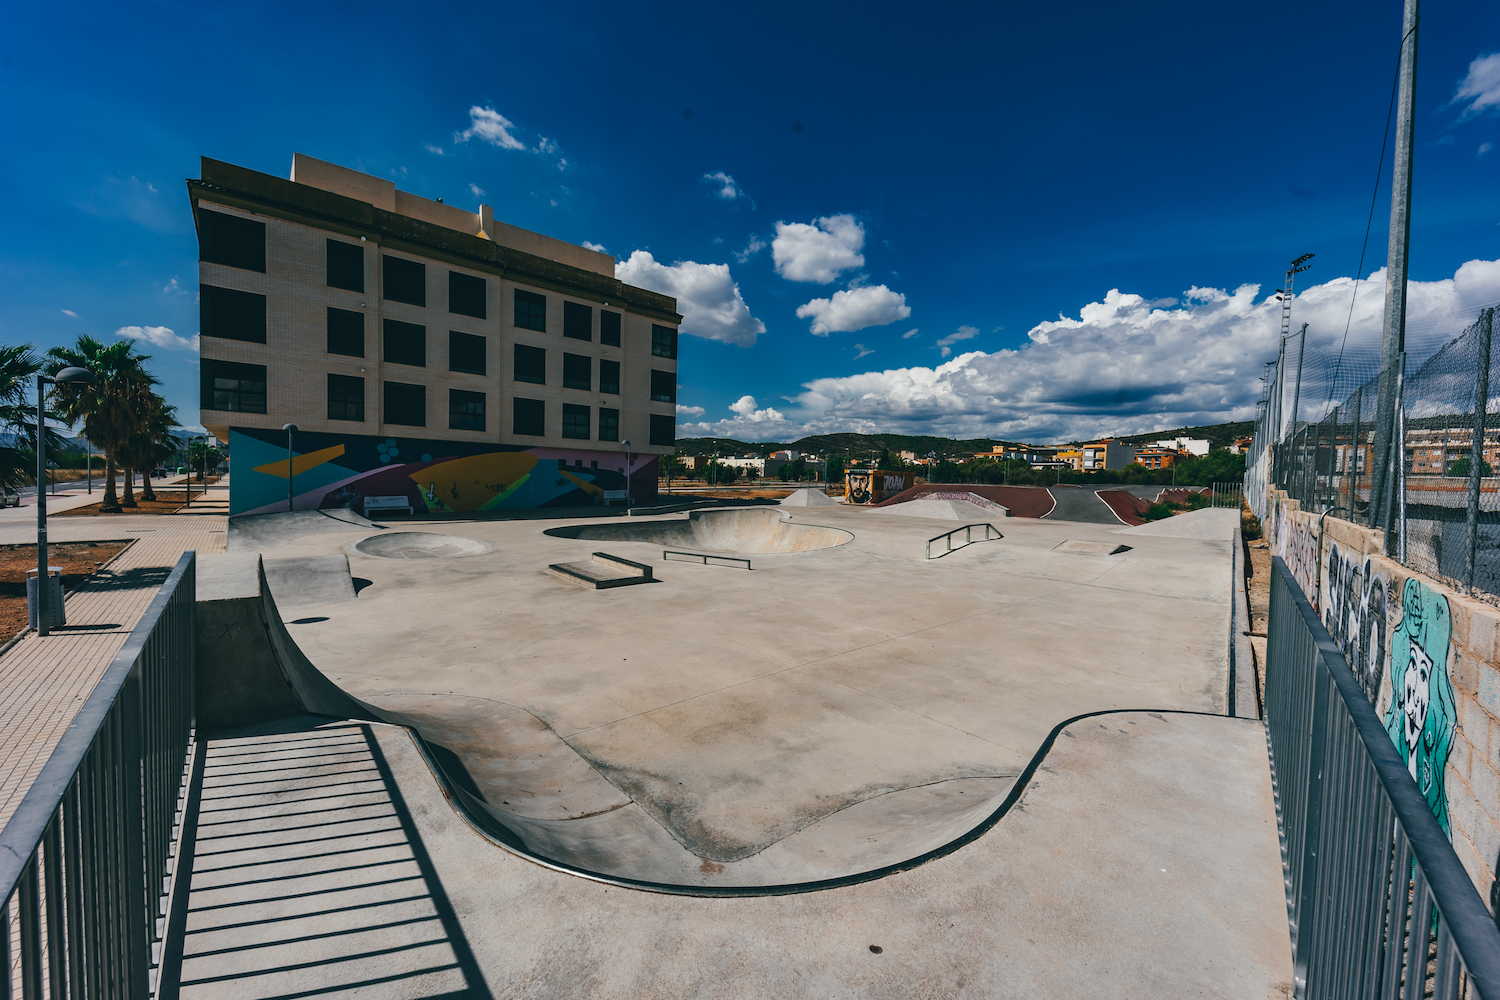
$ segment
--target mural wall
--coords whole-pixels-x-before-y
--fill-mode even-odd
[[[632,498],[638,502],[656,499],[659,462],[655,456],[634,455],[628,464],[625,452],[473,443],[400,436],[383,437],[296,432],[291,467],[294,509],[348,508],[362,513],[365,497],[404,497],[416,512],[474,512],[490,510],[594,505],[604,501],[606,492],[627,489],[627,474]],[[231,514],[275,512],[287,510],[288,474],[287,436],[280,430],[230,428]]]
[[[1371,703],[1379,705],[1387,661],[1387,582],[1376,570],[1372,561],[1330,540],[1327,544],[1326,571],[1322,620],[1345,656]]]
[[[1401,620],[1392,636],[1389,702],[1384,719],[1387,732],[1407,762],[1409,770],[1445,833],[1450,833],[1446,772],[1458,721],[1450,671],[1451,616],[1447,598],[1414,578],[1407,578],[1403,591]]]

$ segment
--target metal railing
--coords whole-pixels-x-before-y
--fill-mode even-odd
[[[1242,504],[1242,497],[1243,491],[1242,484],[1238,482],[1216,482],[1211,484],[1211,493],[1210,506],[1216,508],[1224,507],[1233,508],[1239,508]]]
[[[746,558],[717,555],[676,550],[663,550],[663,561],[694,561],[706,566],[713,565],[734,566],[748,570],[752,569],[751,560]]]
[[[1449,1000],[1461,996],[1500,999],[1500,933],[1346,661],[1280,557],[1273,561],[1268,639],[1265,716],[1285,869],[1296,988],[1298,998],[1366,997]]]
[[[195,552],[184,554],[79,711],[0,835],[0,897],[5,900],[0,998],[149,998],[154,948],[163,934],[164,894],[177,831],[179,805],[194,731]],[[19,940],[19,956],[12,953],[13,936]],[[12,935],[12,920],[19,922],[19,935]]]
[[[928,560],[939,558],[977,541],[972,537],[972,528],[984,528],[984,533],[980,541],[1003,538],[1002,533],[987,521],[962,526],[928,540],[926,544],[926,556]],[[946,542],[946,547],[935,556],[933,554],[933,545],[938,542]],[[953,544],[954,536],[961,532],[965,534],[965,539],[957,545]]]

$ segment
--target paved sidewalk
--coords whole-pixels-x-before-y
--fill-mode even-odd
[[[60,518],[49,521],[49,542],[136,539],[111,565],[65,598],[68,624],[44,640],[29,632],[0,656],[0,773],[0,829],[7,822],[77,712],[183,552],[190,549],[205,553],[225,551],[227,520],[225,516],[123,515],[107,517]],[[0,544],[35,543],[34,522],[0,521]]]

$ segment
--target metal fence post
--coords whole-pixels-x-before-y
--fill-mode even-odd
[[[1388,520],[1393,516],[1397,519],[1398,534],[1396,555],[1399,561],[1405,565],[1407,558],[1406,471],[1406,445],[1404,383],[1404,372],[1406,355],[1403,350],[1399,356],[1395,395],[1395,440],[1392,451],[1396,463],[1393,470],[1397,504],[1392,505],[1394,509]],[[1386,550],[1390,551],[1389,535]]]
[[[1365,455],[1364,443],[1359,436],[1359,418],[1364,416],[1365,396],[1365,387],[1361,386],[1354,390],[1354,446],[1349,449],[1349,459],[1352,465],[1349,471],[1349,520],[1353,521],[1357,520],[1354,515],[1359,511],[1359,468]]]
[[[1301,997],[1308,980],[1309,960],[1314,947],[1315,935],[1310,931],[1316,926],[1318,897],[1318,867],[1321,832],[1329,699],[1329,681],[1321,657],[1312,657],[1312,701],[1308,721],[1310,728],[1308,744],[1307,780],[1301,864],[1294,945],[1294,979]]]
[[[1477,517],[1480,499],[1481,479],[1484,462],[1483,455],[1491,357],[1493,307],[1481,311],[1479,327],[1480,342],[1476,381],[1473,437],[1470,458],[1468,506],[1466,516],[1467,543],[1464,580],[1467,591],[1472,594],[1474,590],[1477,538]]]

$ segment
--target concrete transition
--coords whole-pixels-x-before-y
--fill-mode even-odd
[[[780,506],[796,507],[817,506],[837,506],[839,501],[833,497],[828,495],[820,489],[801,488],[794,491],[779,502]]]
[[[477,540],[461,536],[422,532],[395,532],[388,534],[372,536],[351,545],[360,554],[388,559],[437,559],[460,558],[484,554],[492,550],[490,546]]]
[[[998,505],[982,505],[967,500],[923,498],[877,509],[884,514],[970,522],[995,519],[1006,516],[1006,510]]]
[[[230,552],[257,552],[287,543],[308,535],[319,535],[341,531],[365,534],[380,530],[382,526],[348,509],[336,509],[255,515],[242,515],[229,519],[226,548]]]
[[[547,529],[545,533],[554,537],[602,541],[640,542],[660,546],[692,548],[714,551],[748,553],[786,553],[811,551],[844,545],[855,537],[851,532],[829,527],[791,523],[789,514],[766,508],[696,510],[685,519],[620,523],[569,525]]]
[[[595,552],[590,560],[549,565],[549,569],[554,575],[574,584],[597,590],[655,582],[651,566],[628,560],[602,552]]]

